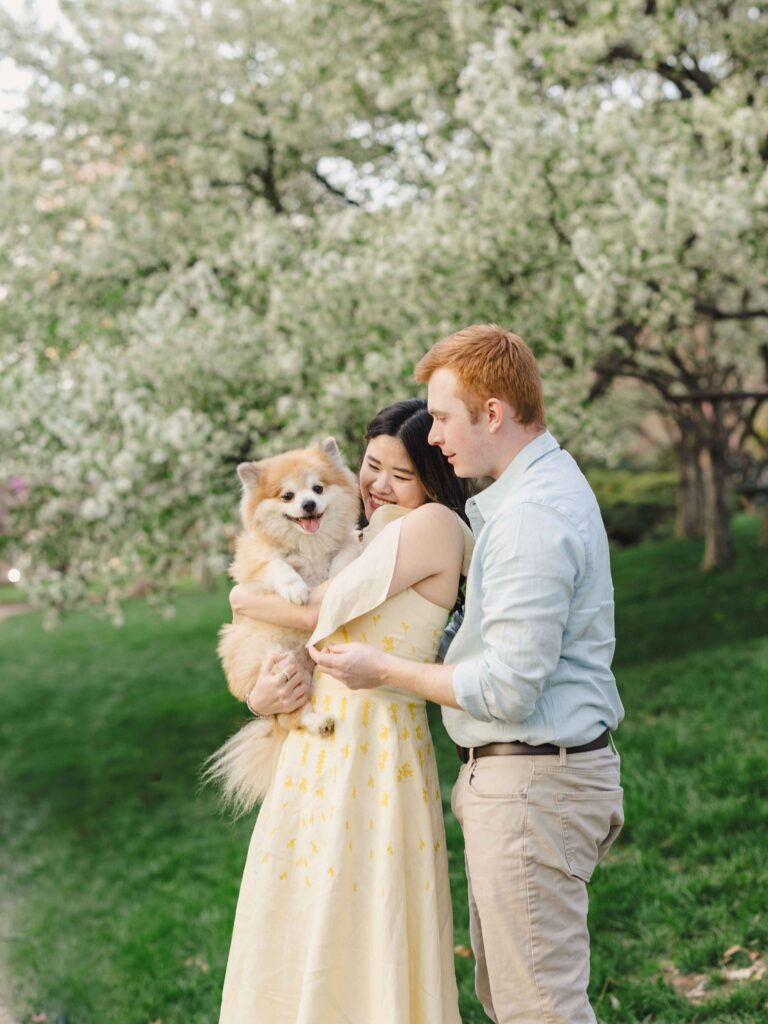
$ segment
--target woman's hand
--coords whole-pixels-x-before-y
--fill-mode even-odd
[[[253,711],[262,715],[269,715],[292,712],[302,707],[308,701],[308,690],[304,672],[289,651],[271,655],[263,664],[255,684],[248,696],[248,704]]]

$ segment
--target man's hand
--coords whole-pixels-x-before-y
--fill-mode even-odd
[[[357,642],[342,644],[333,644],[321,651],[314,647],[308,648],[308,652],[319,668],[331,675],[352,690],[374,688],[383,684],[387,655],[371,645]]]

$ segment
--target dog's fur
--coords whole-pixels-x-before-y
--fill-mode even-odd
[[[230,574],[237,583],[247,583],[258,593],[277,593],[296,604],[307,603],[312,588],[336,573],[359,553],[353,532],[361,504],[356,479],[344,463],[333,437],[318,445],[237,466],[243,489],[240,510],[244,529],[238,536]],[[221,782],[225,798],[240,814],[252,808],[268,790],[287,729],[302,727],[317,735],[329,735],[334,729],[333,718],[316,713],[309,702],[296,712],[258,719],[242,728],[210,758],[204,777]],[[222,626],[218,650],[231,693],[244,701],[270,653],[290,650],[304,666],[309,683],[313,666],[304,648],[308,636],[303,630],[275,626],[238,615],[233,623]]]

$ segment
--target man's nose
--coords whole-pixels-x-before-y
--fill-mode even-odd
[[[432,445],[436,445],[441,444],[436,425],[433,420],[433,424],[428,434],[428,442]]]

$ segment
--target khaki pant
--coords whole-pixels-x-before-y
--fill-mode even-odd
[[[589,937],[587,929],[587,885],[594,869],[620,831],[623,821],[619,755],[610,747],[582,754],[486,756],[463,765],[453,790],[452,807],[464,833],[469,894],[471,943],[476,957],[476,992],[487,1014],[496,1024],[594,1024],[595,1017],[587,996],[589,973]]]

